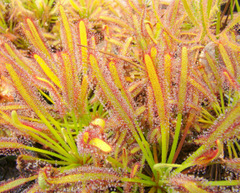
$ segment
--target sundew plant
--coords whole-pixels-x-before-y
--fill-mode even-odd
[[[220,9],[227,2],[218,0],[176,0],[171,2],[159,1],[130,0],[126,1],[90,1],[69,1],[68,8],[59,2],[50,1],[58,13],[61,39],[60,49],[52,49],[42,31],[42,26],[31,17],[25,16],[22,25],[22,30],[30,45],[27,57],[6,38],[1,41],[0,50],[2,80],[0,114],[1,127],[0,154],[6,156],[15,155],[20,177],[0,182],[0,192],[7,192],[19,190],[25,192],[80,192],[84,193],[101,192],[111,193],[122,192],[158,193],[187,192],[191,193],[226,192],[237,192],[240,185],[240,146],[239,142],[240,128],[240,51],[239,36],[240,9],[238,1],[228,1],[229,11],[225,16]]]

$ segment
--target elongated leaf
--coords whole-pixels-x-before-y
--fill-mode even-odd
[[[168,88],[170,91],[171,79],[171,56],[169,54],[165,54],[164,59],[164,72]]]
[[[131,8],[137,13],[140,15],[141,15],[141,13],[137,8],[135,4],[132,0],[128,0],[128,3]]]
[[[119,150],[122,144],[122,141],[123,143],[125,136],[126,138],[127,130],[124,130],[124,131],[120,133],[120,135],[116,144],[117,144],[115,150],[114,151],[115,159],[119,158],[118,157]]]
[[[117,88],[110,88],[103,75],[101,69],[100,69],[96,60],[94,56],[92,55],[90,55],[90,63],[94,72],[94,74],[98,80],[98,82],[100,85],[109,101],[111,101],[111,102],[115,109],[122,119],[128,125],[130,129],[134,129],[135,127],[133,122],[132,122],[134,119],[134,114],[133,107],[129,106],[127,108],[126,104],[123,103],[124,99],[120,99],[122,98],[120,94],[120,98],[116,97],[117,92],[118,93]],[[111,90],[114,89],[113,91]],[[128,104],[130,103],[129,101]]]
[[[26,20],[27,26],[30,30],[25,29],[25,33],[27,37],[36,48],[37,48],[42,52],[48,57],[51,58],[51,55],[48,49],[45,45],[37,30],[37,29],[31,20],[32,19],[27,18]]]
[[[216,38],[210,33],[209,26],[209,18],[207,14],[207,10],[205,8],[204,2],[201,0],[200,0],[199,5],[201,16],[201,21],[203,28],[205,32],[212,41],[216,41]]]
[[[150,56],[146,54],[145,57],[146,68],[148,73],[148,76],[150,80],[154,94],[158,111],[158,113],[160,120],[163,125],[167,127],[168,125],[168,118],[165,116],[167,115],[166,108],[165,100],[164,98],[162,85],[161,85],[155,68],[151,58]]]
[[[163,84],[161,85],[155,68],[151,58],[148,54],[145,54],[145,62],[148,75],[148,76],[150,80],[154,95],[157,108],[161,126],[162,142],[162,162],[166,162],[167,150],[168,150],[169,130],[169,118],[168,116],[169,112],[167,112],[165,100],[166,100],[164,97],[164,91]]]
[[[74,50],[74,46],[73,42],[72,33],[69,22],[68,21],[67,17],[64,11],[64,9],[62,5],[61,6],[60,4],[59,9],[60,12],[63,25],[64,32],[63,32],[66,37],[66,41],[68,50],[71,56],[72,62],[76,63],[75,59]]]
[[[240,89],[240,85],[234,77],[227,71],[223,71],[223,75],[226,77],[230,84],[232,86],[239,91]]]
[[[55,104],[61,115],[64,115],[66,111],[65,101],[63,99],[61,95],[54,85],[50,82],[47,80],[39,77],[35,77],[37,81],[37,86],[42,95],[44,96],[50,101],[54,104]],[[41,88],[47,89],[51,94],[52,99],[49,95],[45,96],[46,94],[39,89],[43,89]],[[53,99],[54,101],[51,100]]]
[[[178,112],[181,113],[182,113],[183,108],[185,103],[186,98],[187,84],[188,67],[188,54],[187,49],[188,48],[184,47],[182,49],[182,54],[181,61],[182,59],[181,66],[181,71],[179,87],[178,100]]]
[[[65,94],[67,95],[67,102],[71,107],[74,102],[74,81],[72,65],[71,60],[69,54],[65,53],[62,52],[61,55],[63,62],[63,78],[66,79],[62,81],[62,85],[63,83],[64,85]]]
[[[149,86],[147,88],[148,104],[147,102],[148,106],[147,104],[148,108],[148,121],[150,126],[153,127],[154,119],[154,97],[152,88]]]
[[[85,74],[87,73],[88,65],[88,52],[86,47],[82,47],[88,45],[87,40],[87,36],[86,27],[83,21],[80,21],[79,26],[80,44],[84,46],[81,47],[82,65],[83,69],[83,73]]]
[[[122,21],[122,20],[106,16],[100,16],[99,19],[106,21],[113,22],[122,27],[131,31],[133,31],[133,30],[129,25]]]
[[[151,50],[151,54],[150,54],[153,61],[155,61],[157,56],[157,52],[158,54],[156,47],[152,47]]]
[[[133,39],[134,38],[130,37],[126,40],[124,47],[123,45],[123,48],[121,52],[123,56],[125,56],[129,47],[129,46]]]
[[[28,66],[28,64],[20,58],[19,57],[16,53],[18,53],[18,52],[6,43],[4,45],[6,50],[7,50],[8,53],[12,60],[13,58],[19,66],[20,65],[24,70],[26,70],[28,72],[33,73],[32,69]]]
[[[70,24],[64,11],[64,9],[62,5],[60,5],[59,8],[60,13],[62,21],[61,19],[62,28],[61,33],[63,40],[64,52],[69,55],[70,58],[71,70],[72,68],[71,75],[74,81],[72,82],[75,86],[78,85],[78,78],[80,66],[80,61],[79,57],[77,57],[78,52],[79,54],[79,50],[77,44],[77,38],[78,38],[75,34],[75,28],[71,28],[70,25]],[[79,32],[80,34],[80,38],[82,35],[82,40],[79,41],[83,42],[85,45],[86,41],[84,34],[84,23],[80,22],[79,24],[81,29],[82,28],[83,28],[83,32]],[[81,89],[77,87],[73,90],[76,91],[76,89]],[[67,76],[70,76],[68,73]]]
[[[216,192],[212,189],[211,191],[211,188],[207,188],[204,184],[206,182],[201,179],[199,179],[189,176],[180,174],[175,176],[170,179],[170,182],[174,189],[175,186],[177,190],[179,190],[190,193],[203,193]]]
[[[133,107],[133,104],[131,102],[130,96],[127,95],[125,87],[123,85],[122,81],[121,81],[119,76],[120,72],[117,69],[113,61],[112,60],[109,64],[109,69],[112,77],[115,84],[118,88],[121,93],[122,97],[124,98],[126,102],[129,107]]]
[[[155,40],[153,32],[150,26],[150,23],[145,23],[145,27],[146,29],[148,34],[154,43],[157,44],[157,41]]]
[[[9,119],[5,113],[1,112],[1,116],[3,116],[5,120],[9,122],[14,126],[24,133],[25,133],[33,137],[35,140],[57,152],[68,157],[69,155],[56,141],[43,132],[33,127],[26,125],[22,124],[18,118],[16,111],[12,111],[12,120],[9,120]],[[67,146],[53,128],[48,128],[55,136],[63,146],[64,147],[69,151],[69,147]],[[31,148],[26,146],[25,149]]]
[[[211,94],[211,92],[199,82],[198,82],[192,77],[188,77],[187,83],[188,82],[200,92],[205,95],[205,97],[209,98],[211,101],[215,101],[216,102],[217,100],[215,96]]]
[[[82,167],[75,169],[72,173],[57,177],[49,177],[44,170],[40,172],[38,180],[42,184],[39,186],[43,187],[44,185],[44,189],[48,189],[51,185],[58,185],[70,183],[77,183],[94,182],[95,184],[99,183],[103,183],[106,182],[106,186],[109,186],[109,184],[118,184],[118,183],[121,179],[114,171],[107,169],[91,167]],[[66,170],[65,173],[67,173]]]
[[[0,192],[6,192],[6,191],[10,192],[10,191],[15,189],[22,185],[23,185],[28,182],[35,180],[37,177],[37,175],[33,175],[35,176],[32,176],[28,178],[21,178],[14,180],[13,180],[9,182],[4,183],[0,185]]]
[[[240,48],[240,45],[236,42],[238,41],[233,41],[229,40],[229,37],[224,33],[223,32],[221,38],[224,39],[225,44],[229,46],[228,47],[232,48],[234,50],[239,52]],[[236,40],[236,37],[233,39]]]
[[[34,110],[36,114],[40,117],[43,117],[43,114],[47,116],[49,115],[43,106],[44,105],[41,105],[39,100],[33,92],[32,90],[26,81],[28,80],[24,79],[17,74],[20,73],[23,75],[23,72],[21,73],[19,68],[17,72],[16,71],[10,64],[7,64],[6,67],[13,81],[19,92],[26,102],[30,107],[30,108]]]
[[[52,71],[46,63],[39,55],[35,54],[34,53],[34,57],[45,73],[50,80],[54,82],[54,84],[55,84],[60,88],[62,87],[60,83],[59,79],[55,73],[53,72]]]
[[[20,104],[18,105],[19,104],[14,104],[12,105],[3,105],[5,106],[1,105],[0,104],[0,109],[1,111],[14,110],[23,109],[27,109],[28,107],[28,106]]]
[[[98,180],[102,181],[105,180],[109,181],[110,179],[114,181],[115,180],[119,180],[120,178],[114,175],[107,174],[101,173],[86,173],[82,174],[75,174],[62,177],[54,179],[51,179],[47,180],[48,183],[53,184],[71,183],[76,182],[85,182],[94,180]]]
[[[190,193],[197,193],[195,192],[202,193],[209,193],[209,192],[197,186],[195,183],[191,182],[187,182],[183,185],[189,192]]]
[[[233,65],[230,58],[229,57],[229,56],[227,52],[222,44],[219,44],[219,49],[225,64],[228,71],[234,76],[235,74],[234,66]]]
[[[200,26],[199,25],[195,16],[194,17],[194,13],[191,11],[194,9],[190,8],[191,6],[189,1],[187,0],[182,0],[182,2],[186,11],[188,14],[188,16],[193,24],[196,26]]]
[[[88,78],[86,74],[83,78],[81,86],[81,90],[79,96],[80,94],[79,99],[80,100],[78,100],[80,104],[80,107],[82,108],[80,108],[83,113],[84,111],[86,106],[86,102],[88,94],[88,82],[87,80]]]
[[[211,69],[213,74],[214,74],[215,79],[217,80],[217,84],[221,84],[222,80],[221,81],[220,74],[219,75],[218,70],[216,66],[216,62],[215,64],[214,61],[210,56],[208,52],[205,53],[206,57],[206,58]]]
[[[46,150],[33,147],[27,146],[23,144],[16,142],[6,141],[7,140],[3,141],[0,141],[0,147],[1,151],[8,150],[8,151],[11,150],[13,151],[21,149],[24,150],[22,149],[33,151],[40,153],[47,154],[45,155],[50,155],[65,161],[69,161],[69,159],[63,156],[58,154],[51,151]],[[66,155],[68,155],[67,153]]]
[[[0,144],[0,152],[2,156],[2,154],[15,155],[17,152],[18,154],[20,149],[25,149],[26,146],[22,144],[15,141],[11,141],[9,138],[9,140],[5,139],[1,139]]]
[[[177,12],[178,14],[178,9],[180,1],[179,0],[175,0],[174,2],[174,6],[173,11],[171,15],[171,21],[170,22],[171,26],[175,25],[175,23],[178,17]]]
[[[115,39],[106,37],[105,40],[110,43],[113,44],[114,44],[120,47],[123,47],[123,44],[119,41]]]

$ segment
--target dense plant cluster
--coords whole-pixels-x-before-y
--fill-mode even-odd
[[[97,0],[61,1],[43,0],[36,3],[22,0],[9,2],[5,0],[8,6],[0,5],[4,11],[0,13],[1,39],[0,49],[1,65],[1,90],[0,119],[1,127],[0,154],[6,156],[15,155],[20,177],[1,182],[0,192],[7,192],[19,189],[25,192],[145,192],[153,193],[176,192],[236,192],[240,185],[240,146],[239,142],[240,110],[240,37],[239,33],[240,9],[238,1],[228,1],[229,11],[224,17],[225,10],[222,15],[220,9],[226,1],[216,0],[177,0],[170,2],[153,0],[149,1],[139,0],[117,1]],[[19,10],[23,10],[22,15],[8,15],[7,11],[11,5],[15,7],[15,14]],[[17,25],[20,32],[13,31]],[[236,6],[237,12],[233,11]]]

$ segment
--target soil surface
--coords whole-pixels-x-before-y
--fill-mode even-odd
[[[0,181],[6,180],[14,178],[14,179],[18,177],[20,175],[18,170],[16,168],[16,156],[0,156]]]

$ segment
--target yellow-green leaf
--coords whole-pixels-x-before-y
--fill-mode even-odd
[[[188,82],[193,86],[199,91],[211,100],[213,101],[217,101],[217,99],[205,88],[193,78],[192,77],[188,77]]]
[[[166,127],[168,124],[168,119],[165,115],[167,114],[166,111],[164,98],[163,93],[163,89],[160,84],[159,81],[159,79],[153,63],[151,57],[147,54],[145,54],[145,61],[148,74],[152,87],[154,95],[155,98],[158,111],[158,113],[161,123],[165,125]]]
[[[171,80],[171,56],[169,54],[165,54],[164,57],[164,72],[166,80],[168,87],[169,91],[170,90]]]
[[[90,55],[90,63],[94,71],[94,75],[95,75],[98,81],[98,82],[103,90],[109,101],[111,101],[111,102],[115,109],[122,119],[123,120],[124,120],[131,130],[135,128],[133,122],[133,120],[129,117],[129,115],[125,110],[122,105],[113,93],[111,89],[107,83],[102,73],[101,69],[100,69],[96,60],[94,56],[92,55]],[[132,114],[130,116],[133,116],[133,112],[129,112]],[[130,109],[131,111],[131,108]]]
[[[187,49],[188,48],[184,47],[182,49],[182,54],[181,61],[182,59],[181,66],[181,73],[180,78],[179,89],[178,98],[179,96],[178,105],[178,112],[181,113],[183,109],[185,102],[186,97],[187,83],[188,66],[188,54]]]
[[[189,18],[191,21],[195,26],[199,26],[198,21],[197,23],[196,17],[195,17],[193,12],[191,11],[195,9],[189,7],[191,6],[189,1],[187,0],[182,0],[182,2],[187,13]]]
[[[60,12],[63,25],[64,33],[66,36],[67,45],[69,54],[70,54],[71,59],[74,65],[75,64],[76,64],[75,56],[74,51],[74,43],[73,41],[71,29],[66,15],[64,11],[64,9],[62,5],[61,6],[60,4],[59,9]]]
[[[117,24],[125,29],[127,29],[131,31],[133,31],[133,30],[129,25],[122,21],[122,20],[106,16],[100,16],[99,19],[106,21],[112,22]]]
[[[145,62],[148,75],[148,76],[150,80],[154,95],[160,121],[162,138],[162,162],[166,162],[167,153],[168,149],[169,133],[169,120],[168,113],[166,109],[165,99],[164,98],[163,93],[164,88],[163,87],[164,84],[160,85],[159,77],[158,76],[155,68],[151,58],[148,54],[145,54]]]
[[[61,54],[64,66],[64,78],[66,79],[65,82],[66,86],[65,89],[67,90],[65,90],[68,96],[68,102],[70,106],[74,101],[73,102],[74,89],[73,72],[70,56],[67,54],[62,52]]]
[[[88,80],[87,82],[88,77],[89,76],[85,75],[84,74],[81,86],[81,90],[79,94],[80,95],[79,99],[79,103],[81,106],[81,110],[82,108],[83,112],[86,104],[87,93],[88,89]]]
[[[27,89],[26,85],[22,85],[24,84],[22,80],[18,75],[15,70],[10,64],[6,64],[6,68],[8,71],[13,81],[19,92],[27,103],[35,112],[39,117],[43,117],[43,114],[50,117],[50,116],[42,105],[40,105],[40,102],[39,102],[31,91],[32,90],[27,90]]]
[[[130,37],[126,40],[124,47],[123,45],[123,48],[121,52],[123,56],[125,56],[127,52],[129,46],[132,41],[132,39],[134,38]]]
[[[59,88],[63,88],[62,87],[60,83],[59,79],[53,71],[52,73],[52,71],[46,63],[39,55],[35,54],[34,53],[34,57],[38,63],[41,67],[42,69],[48,77],[48,78],[54,82]]]
[[[7,43],[4,44],[4,45],[9,55],[15,60],[17,64],[21,66],[22,68],[28,72],[32,72],[32,71],[28,65],[17,56],[17,55]]]
[[[228,71],[234,76],[235,74],[234,68],[230,58],[229,57],[228,53],[227,52],[222,44],[219,44],[219,49],[225,64]]]
[[[123,97],[126,101],[128,103],[129,109],[130,107],[133,111],[132,106],[132,105],[128,97],[126,91],[125,93],[125,88],[124,88],[122,83],[118,74],[119,73],[114,63],[114,62],[111,61],[109,64],[109,69],[112,76],[114,82],[118,88],[121,93]]]
[[[27,29],[25,32],[28,38],[31,40],[32,44],[40,50],[50,58],[51,57],[49,52],[42,40],[36,28],[32,22],[28,17],[27,19],[27,23],[29,28],[31,32],[30,33]]]
[[[154,37],[154,34],[150,26],[150,23],[146,22],[148,23],[145,23],[145,27],[147,31],[148,34],[154,43],[157,44],[157,42]]]
[[[83,69],[83,73],[86,74],[87,72],[88,66],[88,62],[87,60],[88,56],[88,52],[86,47],[83,47],[88,45],[87,42],[87,36],[86,27],[83,21],[80,21],[79,26],[80,44],[84,46],[81,47],[82,65]]]
[[[37,177],[37,175],[33,175],[35,176],[32,176],[28,178],[20,178],[6,183],[2,183],[0,186],[0,192],[4,192],[9,191],[10,193],[10,189],[11,190],[18,187],[19,186],[23,185],[28,182],[35,180]]]

